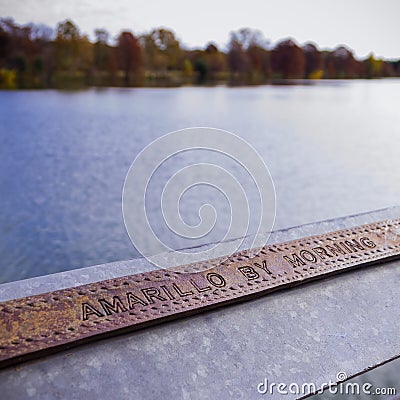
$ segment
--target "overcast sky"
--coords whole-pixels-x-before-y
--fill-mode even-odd
[[[273,43],[282,38],[293,37],[300,43],[311,41],[318,43],[321,48],[333,48],[339,44],[345,44],[356,52],[356,56],[363,57],[372,51],[379,56],[389,58],[400,58],[400,0],[208,0],[192,1],[164,0],[5,0],[0,0],[0,15],[13,17],[18,23],[34,22],[43,23],[54,27],[56,23],[67,18],[72,19],[82,31],[92,36],[95,28],[104,27],[114,36],[122,29],[129,29],[136,33],[142,33],[154,27],[163,26],[172,28],[185,45],[189,47],[202,47],[211,39],[221,46],[226,45],[231,31],[244,27],[258,28]]]

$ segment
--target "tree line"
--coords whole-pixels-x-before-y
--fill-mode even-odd
[[[190,50],[184,47],[172,31],[164,28],[158,28],[141,35],[135,35],[130,31],[121,31],[115,41],[105,29],[95,29],[95,40],[91,41],[72,21],[68,20],[59,23],[55,30],[45,25],[35,24],[18,25],[11,18],[1,18],[0,23],[0,88],[69,88],[87,86],[160,86],[191,84],[213,84],[221,82],[235,84],[259,84],[290,79],[345,79],[395,77],[400,76],[400,60],[384,60],[375,58],[372,53],[365,59],[359,61],[351,50],[342,45],[331,51],[321,50],[312,42],[300,47],[293,39],[285,39],[272,46],[259,31],[247,28],[232,32],[226,50],[221,50],[211,42],[203,49]]]

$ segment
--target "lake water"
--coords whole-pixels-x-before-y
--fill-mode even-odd
[[[325,81],[314,84],[233,88],[221,87],[191,87],[160,89],[93,89],[74,92],[52,91],[0,91],[0,282],[15,280],[113,261],[139,257],[125,231],[121,210],[121,193],[126,173],[132,161],[143,147],[158,137],[171,131],[192,126],[211,126],[236,133],[255,147],[268,165],[275,184],[277,199],[276,229],[392,206],[400,203],[400,185],[398,181],[400,169],[399,145],[400,135],[400,80],[377,80],[373,81]],[[189,214],[193,211],[190,204],[182,211]]]

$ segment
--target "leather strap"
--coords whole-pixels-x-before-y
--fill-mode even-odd
[[[185,316],[233,302],[240,301],[336,273],[392,259],[400,255],[400,219],[384,221],[274,245],[268,245],[258,250],[242,251],[227,258],[206,261],[200,265],[191,265],[165,270],[157,270],[89,284],[0,303],[0,368],[25,360],[91,340],[145,327],[152,324]]]

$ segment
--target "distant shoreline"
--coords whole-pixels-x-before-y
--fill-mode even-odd
[[[95,31],[96,39],[93,43],[70,19],[60,22],[55,29],[46,26],[31,24],[19,25],[9,18],[0,18],[0,89],[36,89],[47,88],[70,89],[86,87],[172,87],[187,85],[209,85],[224,84],[230,86],[248,86],[264,84],[286,84],[292,80],[351,79],[370,79],[388,77],[400,77],[400,59],[388,60],[377,58],[372,53],[364,59],[358,59],[352,50],[342,44],[331,50],[321,50],[312,41],[301,46],[292,38],[283,39],[273,46],[268,43],[261,32],[250,28],[244,28],[231,33],[228,45],[222,50],[211,41],[202,49],[187,49],[176,36],[174,32],[166,28],[155,28],[150,32],[135,36],[130,30],[121,31],[117,39],[111,40],[109,33],[102,28]]]
[[[201,83],[191,82],[160,84],[150,83],[152,84],[132,85],[128,86],[122,85],[98,85],[72,84],[63,86],[45,87],[21,87],[4,89],[0,87],[0,91],[14,91],[55,90],[68,91],[92,89],[138,89],[142,88],[155,89],[183,88],[187,87],[196,88],[214,88],[218,87],[235,88],[246,88],[266,86],[311,86],[321,84],[330,84],[334,85],[347,82],[376,81],[400,80],[400,77],[382,77],[380,78],[356,78],[334,79],[284,79],[270,80],[263,82],[254,83],[222,81]]]

